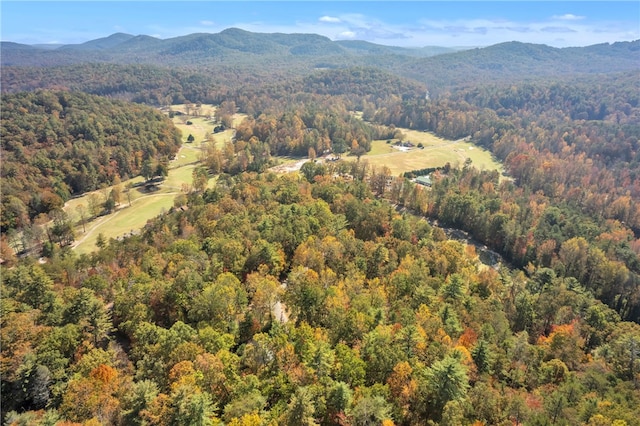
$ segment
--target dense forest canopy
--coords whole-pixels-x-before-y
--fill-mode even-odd
[[[544,45],[516,42],[507,42],[487,47],[417,59],[409,63],[402,64],[392,69],[398,74],[421,81],[425,81],[435,89],[454,87],[471,88],[480,84],[503,83],[517,83],[525,81],[533,81],[543,78],[551,78],[560,80],[577,76],[596,75],[636,70],[640,67],[640,61],[637,53],[640,48],[640,39],[632,42],[623,42],[590,46],[582,48],[566,48],[558,49]]]
[[[181,135],[165,116],[153,108],[137,104],[125,103],[79,92],[57,92],[42,90],[2,96],[2,119],[0,133],[3,162],[2,167],[2,230],[25,227],[37,216],[59,208],[72,196],[113,184],[115,179],[125,179],[139,175],[146,160],[165,164],[175,155],[181,143]]]
[[[523,267],[530,263],[539,266],[557,265],[559,272],[573,276],[584,283],[596,283],[595,291],[624,315],[636,320],[640,318],[638,308],[639,262],[637,249],[640,225],[638,142],[640,138],[638,72],[591,79],[579,78],[572,82],[545,82],[516,85],[486,86],[457,92],[450,97],[430,102],[405,102],[377,110],[375,120],[384,123],[431,130],[452,138],[471,135],[476,143],[488,147],[504,164],[515,184],[503,184],[501,188],[477,186],[469,190],[456,179],[447,178],[447,193],[433,192],[438,198],[430,212],[448,224],[461,227],[506,256],[516,265]],[[493,211],[484,209],[481,203],[496,199],[495,189],[499,189],[500,208]],[[567,260],[569,247],[577,243],[581,245],[572,261]],[[597,270],[605,266],[617,271],[614,275]],[[609,291],[612,285],[622,290]],[[609,284],[599,281],[606,276]]]
[[[569,49],[514,43],[433,56],[361,43],[337,43],[315,35],[255,34],[233,29],[214,35],[197,34],[168,40],[122,34],[52,51],[2,43],[2,256],[0,313],[2,422],[11,425],[132,425],[217,424],[236,425],[490,425],[637,425],[640,402],[640,106],[638,41]],[[127,238],[102,239],[93,253],[78,255],[71,247],[75,230],[102,207],[74,223],[61,208],[71,196],[114,185],[104,205],[120,196],[120,183],[130,177],[164,175],[183,139],[170,120],[156,108],[183,102],[194,112],[202,102],[217,104],[213,119],[220,128],[233,128],[233,137],[221,144],[204,144],[193,170],[193,186],[186,185],[170,209]],[[472,161],[413,171],[432,173],[429,188],[366,161],[374,140],[402,140],[402,128],[429,132],[451,140],[468,139],[492,152],[506,171],[478,170]],[[282,156],[311,159],[298,172],[278,174],[269,169]],[[37,250],[16,256],[6,239],[47,240]],[[468,233],[473,242],[450,239],[440,226]],[[501,262],[484,264],[480,252],[491,252]],[[247,117],[233,124],[238,111]]]
[[[2,67],[1,87],[2,93],[9,93],[47,89],[79,91],[102,96],[156,106],[179,104],[189,101],[196,102],[219,103],[224,99],[219,98],[220,86],[217,80],[205,74],[192,71],[172,69],[149,65],[130,65],[83,63],[82,64],[51,67]]]
[[[189,197],[189,210],[178,209],[147,226],[142,235],[120,242],[112,240],[104,250],[84,259],[68,254],[49,264],[26,263],[3,274],[3,408],[15,410],[49,410],[10,414],[10,419],[35,422],[61,418],[80,423],[94,418],[107,424],[182,424],[220,420],[230,424],[299,424],[299,418],[307,424],[422,424],[447,421],[537,424],[553,417],[567,423],[613,419],[633,425],[640,397],[634,385],[639,369],[630,343],[640,340],[640,325],[624,322],[574,279],[558,277],[552,269],[540,268],[528,278],[521,272],[496,271],[480,264],[475,253],[462,243],[447,240],[442,232],[415,216],[397,213],[386,201],[379,201],[363,181],[334,178],[330,169],[310,181],[298,177],[247,173],[218,181],[217,187]],[[287,317],[273,313],[285,303]],[[122,341],[131,346],[123,353]]]

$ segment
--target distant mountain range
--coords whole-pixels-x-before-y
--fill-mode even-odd
[[[320,68],[341,68],[355,66],[374,66],[433,85],[459,85],[479,80],[486,81],[514,78],[620,72],[640,70],[640,40],[572,48],[555,48],[544,45],[511,42],[480,48],[457,49],[440,47],[407,48],[381,45],[363,41],[333,41],[326,37],[314,34],[255,33],[233,28],[215,34],[199,33],[161,40],[150,36],[119,33],[80,44],[56,46],[44,45],[27,45],[2,41],[0,62],[1,66],[55,66],[86,63],[142,64],[210,70],[216,67],[249,67],[260,71],[285,70],[292,73]]]
[[[198,33],[167,39],[160,39],[145,35],[134,35],[122,33],[117,33],[80,44],[60,45],[27,45],[9,42],[2,42],[2,66],[49,65],[61,65],[88,61],[126,63],[144,63],[174,65],[215,63],[237,58],[242,55],[251,55],[251,59],[276,56],[285,58],[310,57],[393,55],[412,57],[426,57],[444,53],[454,52],[460,49],[438,47],[406,48],[380,45],[363,41],[333,41],[326,37],[314,34],[266,34],[250,32],[234,28],[230,28],[216,34],[206,33]]]
[[[121,52],[169,55],[178,55],[195,50],[204,52],[224,54],[233,51],[248,52],[256,54],[289,54],[294,55],[317,54],[395,54],[424,57],[453,52],[464,49],[432,46],[420,48],[407,48],[381,45],[364,41],[351,40],[334,42],[323,36],[312,34],[270,34],[254,33],[234,28],[230,28],[216,34],[206,33],[198,33],[167,39],[161,39],[145,35],[136,36],[124,33],[116,33],[109,36],[85,42],[80,44],[56,45],[41,44],[29,45],[7,42],[2,42],[2,49],[17,50],[23,49],[28,50],[38,49],[50,51],[66,52],[70,51],[123,53]]]

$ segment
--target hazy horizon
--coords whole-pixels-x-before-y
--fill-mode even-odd
[[[3,1],[0,5],[2,13],[0,40],[33,45],[79,44],[121,32],[133,35],[145,35],[165,39],[197,33],[218,33],[231,27],[258,33],[306,33],[323,35],[332,40],[361,40],[383,45],[415,48],[434,46],[457,48],[486,46],[512,41],[541,44],[557,47],[583,46],[640,39],[640,2],[632,1],[601,2],[597,1],[539,1],[535,2],[499,1],[419,1],[397,2],[383,1],[315,2],[292,1],[286,2],[258,1],[214,2],[134,1],[91,2],[85,1]]]

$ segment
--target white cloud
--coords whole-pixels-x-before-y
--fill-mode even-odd
[[[552,16],[552,19],[557,20],[574,21],[581,20],[585,18],[586,17],[572,14],[565,14],[563,15],[556,15]]]
[[[215,23],[213,21],[207,20],[202,20],[201,22],[200,20],[200,25],[207,26],[213,26]]]
[[[389,23],[382,17],[374,17],[359,13],[346,13],[315,17],[310,20],[301,20],[289,23],[273,23],[266,21],[238,21],[205,25],[205,21],[201,21],[198,26],[175,28],[153,28],[150,32],[161,34],[166,38],[198,32],[216,33],[230,27],[234,27],[258,33],[302,33],[323,35],[333,40],[355,39],[386,45],[410,47],[435,46],[462,47],[488,46],[508,41],[519,41],[527,43],[544,44],[556,47],[583,46],[609,42],[635,40],[640,38],[640,30],[635,22],[609,22],[601,21],[592,23],[575,15],[562,15],[564,19],[554,18],[527,20],[478,18],[474,19],[421,19],[417,15],[414,20],[403,23]]]
[[[341,19],[337,17],[327,16],[323,16],[319,18],[320,23],[321,22],[330,23],[341,23],[342,21]]]
[[[344,31],[338,34],[338,38],[345,39],[353,39],[356,37],[356,33],[352,31]]]

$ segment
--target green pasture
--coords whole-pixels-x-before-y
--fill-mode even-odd
[[[410,142],[417,146],[420,142],[425,148],[430,147],[441,147],[453,143],[453,141],[441,138],[431,133],[405,129],[400,129],[404,135],[403,142]],[[366,155],[378,155],[382,154],[395,153],[399,152],[396,148],[392,148],[399,139],[390,139],[391,143],[387,144],[387,139],[383,140],[374,140],[372,146],[372,150]]]
[[[193,143],[189,143],[189,145],[199,146],[203,141],[207,139],[208,135],[211,135],[216,124],[213,120],[209,120],[203,117],[199,117],[193,118],[185,116],[176,116],[172,119],[174,124],[182,133],[182,140],[185,144],[190,133],[195,139]],[[189,125],[186,123],[187,121],[193,123]]]
[[[87,233],[77,232],[75,250],[78,254],[89,253],[95,249],[98,236],[101,233],[107,241],[112,238],[117,238],[125,235],[133,231],[138,231],[151,219],[172,207],[177,193],[158,193],[140,198],[132,202],[131,206],[126,205],[112,214],[100,217],[86,225]],[[81,232],[82,227],[78,228]]]
[[[428,143],[423,142],[424,148],[411,148],[407,151],[402,151],[392,147],[393,143],[388,145],[385,140],[377,140],[372,142],[372,148],[370,152],[362,156],[360,160],[365,160],[372,166],[380,167],[385,166],[389,168],[392,175],[398,175],[408,171],[445,165],[447,162],[456,167],[462,166],[467,158],[471,159],[473,166],[481,170],[498,170],[502,172],[502,165],[494,159],[491,153],[467,142],[460,141],[456,142],[450,141],[445,141],[439,145],[432,140]],[[418,139],[410,141],[416,145]],[[352,157],[345,157],[352,160]]]
[[[362,156],[360,160],[366,160],[369,165],[377,167],[387,166],[393,175],[399,175],[405,172],[419,169],[442,166],[448,163],[455,167],[461,167],[467,159],[471,159],[473,166],[481,170],[494,170],[503,171],[502,165],[495,159],[491,153],[468,142],[463,139],[455,141],[444,139],[429,132],[414,130],[403,128],[398,128],[403,134],[402,142],[410,142],[415,146],[402,150],[393,146],[399,139],[392,139],[390,144],[385,140],[376,140],[372,141],[371,149],[367,154]],[[353,155],[342,158],[354,159]],[[417,144],[422,144],[423,148],[417,148]]]
[[[391,139],[389,144],[386,140],[372,140],[371,150],[361,157],[361,161],[367,161],[370,166],[379,167],[385,166],[389,168],[392,175],[396,176],[408,171],[443,166],[448,162],[454,167],[461,167],[467,159],[471,160],[473,167],[482,170],[498,170],[501,174],[504,170],[501,163],[496,160],[490,152],[462,139],[454,141],[439,137],[430,132],[401,128],[395,128],[402,132],[402,142],[411,142],[414,146],[402,151],[393,145],[400,139]],[[356,117],[362,120],[362,113],[357,111],[352,113]],[[355,156],[344,156],[345,159],[355,161]],[[417,144],[422,144],[423,148],[418,148]]]
[[[158,184],[155,191],[146,192],[142,186],[133,187],[128,195],[126,191],[127,184],[138,185],[145,181],[141,176],[122,182],[122,196],[120,207],[114,213],[99,217],[85,224],[86,233],[81,225],[76,227],[76,243],[75,250],[79,253],[88,253],[95,250],[98,235],[102,234],[106,240],[117,238],[143,227],[146,222],[172,207],[176,196],[182,193],[183,184],[191,185],[193,170],[200,161],[202,144],[213,142],[222,145],[233,137],[235,130],[231,129],[213,135],[216,122],[207,118],[215,113],[215,105],[201,105],[200,116],[194,117],[183,115],[173,117],[174,125],[182,131],[183,144],[175,159],[171,161],[168,175],[164,181]],[[64,208],[74,222],[79,223],[78,205],[83,204],[88,211],[88,193],[66,203]],[[96,192],[102,203],[112,188],[108,187]],[[173,105],[170,110],[186,113],[186,105]],[[239,124],[247,115],[237,113],[234,117],[234,125]],[[186,142],[190,133],[196,139],[191,143]],[[216,181],[214,176],[209,181],[209,185]],[[192,125],[187,125],[185,121],[190,121]],[[129,195],[131,200],[131,205],[129,205]]]

